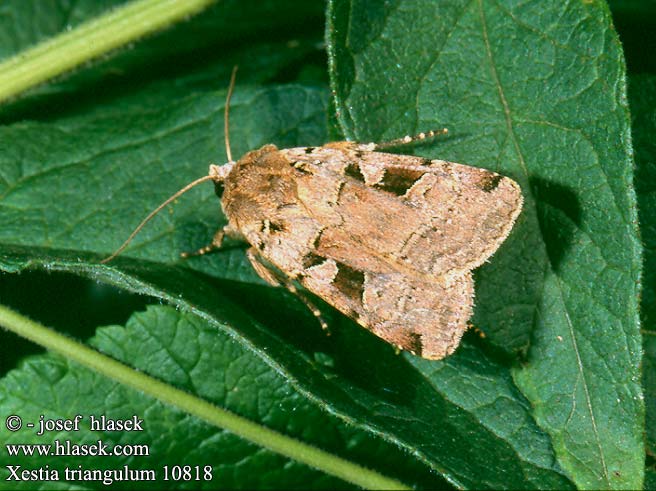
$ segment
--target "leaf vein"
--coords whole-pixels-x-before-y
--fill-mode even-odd
[[[601,444],[593,409],[583,364],[576,339],[574,328],[569,315],[563,295],[562,287],[560,278],[555,272],[553,266],[549,260],[548,266],[552,271],[559,285],[558,290],[569,332],[571,337],[578,368],[585,394],[587,410],[588,410],[595,439],[597,445],[602,468],[603,477],[609,487],[611,486],[604,454]],[[517,153],[519,163],[525,175],[528,176],[528,171],[525,159],[514,131],[511,111],[497,72],[493,56],[487,28],[487,22],[483,5],[482,0],[478,0],[483,39],[485,45],[491,73],[492,77],[497,89],[499,97],[504,113],[507,129]]]

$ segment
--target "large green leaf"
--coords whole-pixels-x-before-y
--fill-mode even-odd
[[[53,439],[78,445],[95,443],[100,438],[110,451],[117,445],[143,445],[149,453],[134,457],[80,456],[48,456],[38,460],[38,466],[58,471],[63,480],[65,469],[115,469],[122,470],[125,464],[131,469],[155,470],[157,481],[134,483],[140,488],[161,490],[165,466],[171,468],[177,465],[200,466],[202,477],[194,488],[225,489],[252,488],[323,489],[346,488],[341,481],[257,447],[192,417],[55,355],[42,355],[30,359],[0,382],[0,410],[4,415],[17,414],[23,419],[23,430],[11,433],[2,425],[0,436],[3,444],[53,444]],[[181,313],[170,307],[152,306],[146,312],[134,315],[126,325],[101,328],[90,343],[101,351],[214,403],[296,437],[311,441],[325,449],[372,465],[391,464],[408,460],[399,451],[365,436],[322,411],[295,391],[280,374],[274,372],[258,358],[196,316]],[[142,432],[90,431],[90,416],[116,420],[143,419]],[[78,431],[37,434],[39,419],[71,419],[78,414],[83,415]],[[430,487],[443,485],[437,476],[429,476],[416,465],[406,464],[397,470],[409,482]],[[6,483],[7,469],[2,466],[0,487],[34,489],[34,481]],[[7,463],[27,469],[35,468],[34,456],[12,457]],[[189,487],[187,482],[170,480],[167,486],[173,489]],[[100,483],[86,482],[90,488],[103,488]],[[205,465],[213,468],[211,477],[204,472]],[[37,423],[33,430],[26,429],[29,422]]]
[[[656,336],[652,330],[644,333],[644,352],[643,375],[643,381],[645,393],[646,413],[646,441],[647,449],[646,462],[645,489],[656,489]]]
[[[191,309],[216,326],[237,337],[305,395],[364,430],[405,447],[419,459],[460,485],[474,487],[485,481],[492,487],[560,487],[568,485],[555,466],[549,443],[530,418],[530,407],[513,386],[509,372],[472,346],[444,363],[407,362],[389,347],[338,316],[334,318],[334,334],[327,339],[310,314],[282,292],[262,286],[245,261],[242,249],[234,249],[188,261],[179,260],[179,251],[192,249],[208,241],[219,222],[218,203],[210,189],[197,189],[174,206],[171,212],[156,219],[111,266],[99,266],[97,260],[116,246],[147,211],[175,189],[200,173],[191,159],[210,161],[213,155],[224,153],[217,135],[222,113],[222,95],[196,94],[153,109],[135,104],[132,110],[106,116],[86,116],[44,124],[18,124],[4,129],[4,141],[48,141],[48,159],[38,166],[38,155],[20,161],[35,163],[31,174],[12,178],[3,194],[2,267],[9,272],[34,267],[75,272],[92,278],[165,299],[185,309]],[[272,140],[284,145],[320,143],[325,126],[324,92],[298,86],[237,91],[233,100],[233,137],[238,151]],[[155,187],[152,176],[169,176]],[[500,464],[489,466],[490,452]],[[453,380],[453,370],[462,370],[462,375]],[[513,414],[513,422],[505,422],[506,414]],[[480,448],[466,442],[474,438]],[[38,218],[45,211],[48,220]]]
[[[71,3],[64,0],[58,1],[44,2],[40,0],[12,0],[2,3],[2,15],[0,15],[0,59],[6,58],[17,53],[66,29],[70,29],[77,26],[82,22],[106,11],[115,6],[123,4],[127,0],[107,0],[103,2],[98,2],[94,0],[81,0]]]
[[[652,75],[633,75],[630,79],[629,91],[633,123],[633,135],[635,146],[636,174],[636,191],[638,196],[641,233],[644,246],[644,270],[641,309],[643,324],[646,329],[656,330],[656,144],[654,140],[654,131],[656,131],[656,78]]]
[[[168,57],[155,38],[79,73],[6,110],[7,126],[0,128],[0,269],[15,272],[33,269],[71,272],[168,301],[230,336],[265,378],[280,373],[298,401],[308,400],[351,424],[353,432],[386,449],[381,440],[404,448],[414,464],[442,475],[457,486],[473,488],[569,488],[573,486],[633,487],[640,484],[642,454],[636,365],[635,285],[639,256],[631,221],[630,169],[626,145],[609,149],[597,126],[608,125],[610,135],[627,134],[620,58],[604,12],[595,5],[568,4],[549,25],[554,6],[526,13],[498,4],[442,2],[352,5],[343,1],[332,7],[328,40],[332,56],[338,111],[347,136],[362,138],[390,138],[446,124],[455,136],[436,148],[421,147],[422,153],[498,169],[518,179],[525,190],[528,207],[513,237],[478,277],[476,324],[485,330],[491,343],[516,349],[534,341],[524,368],[511,369],[512,357],[469,335],[455,355],[439,363],[395,354],[391,348],[323,305],[331,319],[332,335],[327,338],[301,304],[284,292],[261,285],[236,244],[209,256],[181,262],[178,252],[201,247],[224,220],[209,186],[192,191],[155,219],[116,262],[104,267],[96,262],[118,245],[149,210],[188,181],[205,173],[208,163],[224,161],[222,113],[225,83],[236,58],[246,54],[257,69],[238,81],[231,109],[231,133],[234,155],[273,141],[280,146],[321,144],[327,137],[327,91],[309,60],[277,49],[297,45],[284,40],[298,2],[274,3],[279,6],[267,36],[260,36],[252,12],[233,9],[226,36],[214,44],[201,36],[199,46],[221,46],[222,56],[175,70],[167,69]],[[519,120],[499,106],[499,82],[511,74],[513,91],[501,92],[528,115],[556,103],[543,120],[562,124],[540,130],[540,145],[532,132],[538,120]],[[546,62],[524,68],[543,71],[524,79],[516,43],[525,43],[566,69],[557,71]],[[194,22],[220,22],[218,13],[177,28],[191,37],[170,32],[160,35],[194,51]],[[588,406],[569,388],[574,377],[568,366],[578,353]],[[120,87],[95,100],[96,82],[114,73],[119,66]],[[186,387],[174,365],[166,364],[151,370],[158,377]],[[385,472],[389,460],[347,454],[351,458]],[[601,368],[591,366],[590,349],[613,353]],[[399,476],[412,485],[412,465],[399,459]],[[620,416],[609,390],[627,390]],[[144,84],[149,57],[156,59],[159,70]],[[600,230],[622,231],[614,242],[603,238]],[[262,415],[236,406],[230,407],[256,420]],[[600,434],[596,448],[592,430],[588,409]],[[580,444],[574,450],[563,434],[568,430]],[[607,337],[584,336],[603,325]],[[570,331],[560,318],[565,312],[574,320]],[[561,228],[564,246],[549,238]],[[612,265],[595,277],[602,258]],[[546,338],[561,349],[545,353]],[[598,62],[597,78],[590,76],[589,63]],[[288,475],[265,483],[294,483]],[[424,486],[434,484],[423,476],[413,481]],[[284,84],[300,73],[301,84]],[[599,380],[611,378],[603,393]],[[568,164],[575,154],[581,167]],[[612,196],[619,206],[608,210]],[[487,25],[486,45],[481,26]]]
[[[654,458],[656,454],[656,295],[655,287],[656,277],[656,149],[653,136],[656,129],[656,77],[651,73],[630,76],[629,93],[632,112],[636,167],[636,190],[638,197],[640,222],[643,242],[645,248],[644,257],[643,292],[641,300],[641,311],[644,331],[643,338],[644,351],[643,370],[643,383],[645,395],[646,420],[647,469],[645,489],[654,489],[656,485],[656,462]]]
[[[117,97],[138,97],[143,103],[147,100],[154,104],[174,98],[187,91],[224,87],[234,64],[240,66],[239,81],[241,85],[270,79],[291,80],[307,72],[307,67],[324,59],[320,49],[323,2],[305,2],[261,0],[222,0],[188,21],[148,37],[136,45],[118,49],[108,56],[24,94],[16,101],[0,109],[0,114],[5,120],[32,119],[46,119],[52,114],[115,110],[122,102]],[[87,0],[72,3],[62,0],[45,3],[39,0],[20,0],[2,5],[5,15],[0,17],[0,60],[62,31],[67,31],[95,15],[111,11],[114,6],[127,3],[123,0],[103,2]],[[287,32],[294,33],[291,41]]]
[[[648,458],[652,460],[651,464],[652,468],[655,464],[654,459],[656,455],[656,335],[653,331],[645,332],[644,341],[644,349],[643,380],[645,393],[646,409],[646,438]]]
[[[526,207],[510,239],[477,276],[477,308],[474,323],[484,329],[491,342],[508,349],[528,348],[525,362],[512,369],[514,381],[530,402],[536,422],[550,435],[558,461],[578,486],[595,488],[640,487],[642,480],[642,405],[639,370],[641,351],[637,308],[641,250],[636,227],[636,207],[633,189],[629,118],[626,103],[624,62],[606,7],[599,2],[430,1],[378,3],[334,0],[329,17],[330,56],[338,116],[348,137],[379,141],[447,125],[455,136],[438,146],[417,149],[418,153],[488,168],[510,175],[522,185]]]

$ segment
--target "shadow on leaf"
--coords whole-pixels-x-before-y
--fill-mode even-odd
[[[562,185],[538,178],[531,178],[530,185],[536,201],[537,213],[540,229],[551,265],[554,271],[558,272],[563,258],[572,244],[572,239],[581,223],[581,209],[579,201],[574,190]]]

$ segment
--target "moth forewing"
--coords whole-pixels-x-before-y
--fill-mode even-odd
[[[472,314],[474,292],[471,271],[493,254],[509,233],[522,207],[521,191],[514,181],[489,171],[444,161],[375,152],[375,145],[336,142],[320,147],[306,147],[279,150],[271,144],[250,152],[228,168],[215,169],[215,182],[223,185],[222,207],[229,222],[228,231],[237,232],[250,243],[249,258],[259,260],[255,271],[270,282],[271,275],[292,290],[293,279],[389,343],[430,359],[441,359],[455,350]],[[265,264],[274,265],[274,271],[266,270]]]
[[[367,150],[372,146],[340,141],[331,148],[319,147],[308,154],[305,148],[280,150],[298,167],[302,161],[305,172],[296,180],[307,183],[305,189],[299,188],[299,195],[318,196],[323,190],[333,188],[333,193],[339,192],[338,202],[330,202],[328,215],[344,213],[352,218],[341,225],[343,235],[359,237],[378,253],[414,270],[419,274],[439,275],[451,272],[465,272],[477,267],[493,254],[507,236],[522,208],[521,188],[512,180],[490,171],[440,160],[431,160],[413,156],[389,154]],[[314,199],[305,199],[308,209],[318,202]],[[361,213],[366,208],[371,208],[372,213]]]

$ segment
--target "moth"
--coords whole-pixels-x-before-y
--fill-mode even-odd
[[[392,345],[428,359],[441,359],[455,351],[473,313],[474,289],[472,270],[484,263],[506,239],[522,209],[523,197],[517,182],[491,171],[446,161],[379,152],[385,148],[432,136],[434,132],[381,144],[363,144],[346,141],[329,143],[323,146],[280,149],[270,144],[249,152],[235,162],[231,157],[228,133],[228,108],[235,77],[234,70],[226,102],[225,123],[228,164],[210,166],[209,174],[180,190],[148,216],[118,251],[107,260],[115,256],[155,213],[189,188],[208,179],[215,183],[228,224],[217,232],[211,245],[197,251],[200,255],[220,246],[225,236],[249,243],[246,255],[257,274],[271,285],[284,286],[301,298],[326,329],[326,323],[308,295],[295,286],[299,284]]]

